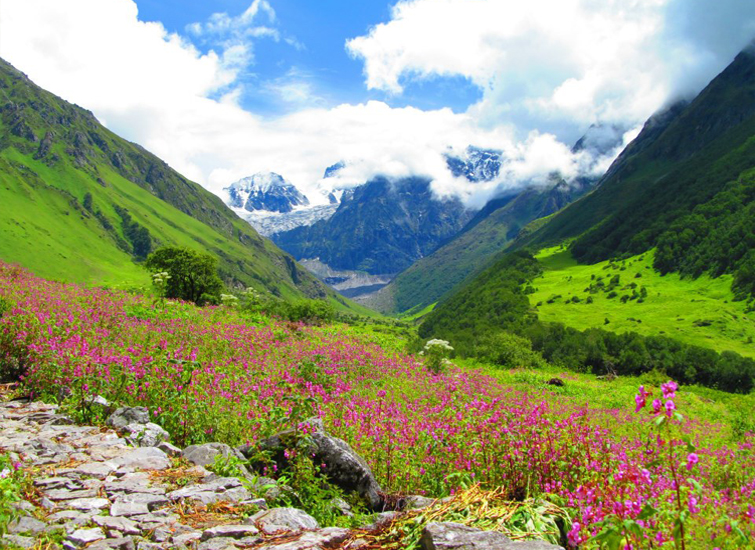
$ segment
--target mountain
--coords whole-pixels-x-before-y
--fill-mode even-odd
[[[553,214],[591,190],[599,178],[593,175],[581,175],[568,182],[557,174],[551,174],[546,185],[519,187],[502,192],[483,207],[454,238],[430,255],[420,259],[378,292],[365,298],[360,298],[360,302],[385,313],[398,313],[422,310],[436,302],[463,280],[486,266],[495,255],[511,245],[526,225]],[[465,157],[448,157],[446,162],[454,175],[466,177],[471,182],[488,181],[501,177],[501,169],[506,167],[501,152],[468,147]],[[586,152],[590,160],[586,167],[586,174],[591,174],[602,159],[615,157],[615,150],[622,144],[625,127],[595,124],[591,126],[572,148],[573,153]]]
[[[227,203],[233,208],[245,210],[249,212],[261,211],[287,213],[299,206],[309,206],[309,200],[292,184],[276,173],[269,172],[267,173],[258,173],[238,181],[223,189],[228,196]]]
[[[151,250],[163,245],[182,245],[217,256],[221,275],[229,285],[254,287],[284,297],[333,297],[333,293],[269,240],[263,238],[225,206],[219,198],[174,171],[167,164],[138,145],[125,141],[102,126],[90,112],[71,104],[42,89],[5,61],[0,60],[0,205],[0,259],[17,262],[46,277],[85,283],[147,285],[150,277],[138,263]]]
[[[425,319],[420,329],[421,335],[454,338],[469,354],[477,353],[483,340],[504,329],[530,338],[533,348],[558,361],[596,370],[618,367],[617,372],[641,372],[652,368],[673,373],[681,382],[744,388],[752,387],[750,368],[730,349],[739,349],[751,356],[755,325],[755,89],[755,52],[751,47],[743,52],[692,101],[677,103],[650,118],[636,139],[621,153],[592,192],[527,231],[511,246],[511,251],[499,255],[484,272],[457,286]],[[537,319],[541,311],[550,315],[551,323]],[[644,337],[626,325],[634,322]],[[560,323],[568,323],[584,332],[565,327]],[[724,352],[717,357],[710,349]],[[533,257],[527,250],[540,251]],[[527,296],[539,297],[532,303]]]
[[[472,216],[472,212],[464,207],[458,199],[438,200],[430,189],[430,182],[427,178],[411,177],[393,182],[383,177],[377,177],[354,190],[353,195],[344,199],[331,218],[320,221],[309,227],[303,227],[274,235],[275,242],[298,259],[318,259],[332,269],[362,271],[374,275],[394,274],[408,267],[418,259],[428,254],[459,231]]]
[[[492,257],[512,244],[521,229],[532,221],[551,215],[591,189],[591,182],[576,181],[569,185],[557,175],[552,175],[550,185],[545,187],[531,187],[517,193],[502,196],[487,203],[454,238],[431,254],[419,260],[392,280],[390,284],[365,300],[359,301],[384,313],[398,313],[410,310],[421,310],[434,303],[469,276],[488,264]]]
[[[466,150],[463,156],[446,155],[446,163],[453,176],[458,177],[464,177],[472,182],[490,181],[498,177],[502,164],[502,159],[500,151],[469,146]]]

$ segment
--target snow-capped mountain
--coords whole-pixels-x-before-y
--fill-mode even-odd
[[[291,212],[297,207],[309,205],[309,200],[292,184],[276,173],[270,172],[266,173],[258,173],[240,180],[223,189],[227,194],[227,204],[233,208],[253,212],[261,211],[282,213]]]
[[[469,146],[462,156],[456,156],[446,155],[446,162],[449,169],[455,177],[464,177],[472,182],[490,181],[498,177],[502,164],[502,152],[500,151]]]
[[[242,179],[224,188],[224,200],[240,217],[248,222],[261,234],[267,236],[299,227],[311,225],[320,220],[331,217],[340,204],[338,198],[329,191],[321,189],[322,199],[313,201],[317,204],[311,204],[308,198],[282,176],[273,172],[256,174]]]

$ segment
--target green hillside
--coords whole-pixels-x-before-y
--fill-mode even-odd
[[[123,140],[99,124],[91,113],[66,102],[31,83],[27,77],[5,62],[0,60],[0,204],[0,259],[25,265],[43,276],[69,281],[115,285],[145,285],[149,278],[138,262],[150,251],[164,245],[180,245],[210,253],[218,258],[221,277],[231,286],[252,286],[283,298],[307,297],[336,299],[340,308],[354,307],[325,287],[292,259],[234,214],[218,198],[174,171],[167,164],[137,145]]]
[[[606,261],[591,265],[579,265],[568,251],[559,247],[542,251],[536,256],[543,268],[542,275],[532,281],[535,292],[529,295],[530,303],[535,306],[540,320],[547,322],[559,322],[581,330],[598,327],[614,332],[632,331],[644,335],[664,335],[689,344],[704,345],[718,351],[732,350],[744,356],[755,357],[755,314],[744,301],[735,301],[731,288],[732,277],[726,275],[714,279],[706,275],[695,279],[674,273],[662,275],[653,269],[654,251],[619,261]],[[618,281],[611,284],[617,275]]]
[[[587,185],[570,187],[559,178],[554,177],[552,186],[544,189],[529,188],[516,195],[493,200],[455,237],[433,253],[419,260],[399,275],[387,286],[379,291],[367,304],[383,312],[390,313],[422,310],[440,299],[453,288],[488,264],[495,255],[509,246],[522,228],[534,220],[550,215],[566,205],[588,189]]]

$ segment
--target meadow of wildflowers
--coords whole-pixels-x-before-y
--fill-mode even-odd
[[[427,369],[422,359],[386,348],[351,327],[310,327],[242,313],[228,306],[200,308],[177,302],[155,302],[143,297],[46,281],[18,267],[0,263],[0,370],[18,370],[29,390],[48,398],[64,396],[85,406],[87,396],[98,394],[118,403],[146,405],[179,445],[214,440],[238,445],[268,435],[309,412],[322,416],[328,431],[350,443],[367,460],[386,492],[438,496],[454,491],[462,479],[490,487],[503,487],[511,499],[540,496],[567,508],[573,517],[567,534],[572,547],[647,548],[739,548],[752,546],[755,534],[755,438],[748,436],[726,443],[708,437],[714,430],[686,417],[672,381],[659,388],[639,388],[635,402],[599,414],[582,404],[554,398],[544,389],[515,390],[480,372],[447,365],[442,369]]]

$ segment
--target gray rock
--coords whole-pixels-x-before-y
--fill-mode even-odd
[[[382,505],[381,489],[367,464],[345,441],[327,434],[324,430],[321,419],[316,418],[307,420],[304,424],[309,426],[311,442],[309,451],[313,456],[314,464],[324,464],[323,472],[332,483],[347,491],[354,491],[364,498],[374,510],[380,509]],[[274,460],[280,464],[285,465],[284,451],[286,447],[295,444],[295,430],[287,430],[258,442],[259,449],[272,452]],[[240,447],[242,454],[252,456],[254,449],[249,446]]]
[[[252,525],[221,525],[205,530],[201,537],[202,541],[220,537],[239,538],[253,536],[258,534],[259,530]]]
[[[112,505],[110,509],[110,514],[115,517],[144,515],[149,513],[149,509],[146,503],[142,502],[127,502],[116,500]]]
[[[511,550],[511,540],[501,533],[493,531],[484,531],[453,522],[433,522],[427,524],[423,530],[420,545],[423,550]]]
[[[375,514],[373,518],[372,522],[363,525],[361,529],[368,530],[373,530],[383,526],[392,521],[400,514],[395,511],[388,511]]]
[[[82,475],[89,476],[99,479],[105,479],[107,475],[116,470],[116,466],[108,462],[91,462],[82,464],[73,469],[72,472]]]
[[[77,499],[65,502],[65,506],[72,509],[83,511],[94,511],[103,509],[108,507],[110,503],[107,499],[101,498],[85,498],[81,499]]]
[[[55,489],[44,492],[46,497],[53,501],[60,501],[87,498],[96,498],[99,492],[95,489],[82,489],[78,490],[58,489]]]
[[[135,446],[144,447],[157,447],[160,443],[170,440],[170,434],[158,425],[150,422],[144,424],[132,423],[125,426],[124,430],[130,434],[126,438],[127,441]]]
[[[106,420],[107,425],[116,429],[123,429],[129,424],[135,423],[140,424],[145,424],[150,421],[149,410],[145,407],[120,407],[111,415]]]
[[[35,539],[31,537],[27,537],[18,535],[4,535],[0,540],[0,547],[10,546],[11,545],[25,549],[33,548],[35,544]]]
[[[170,457],[174,457],[181,456],[182,450],[174,445],[170,443],[166,440],[165,440],[156,445],[159,449],[166,453],[166,455]]]
[[[116,466],[145,470],[161,470],[170,468],[171,463],[164,452],[155,447],[143,447],[126,453],[112,461]]]
[[[298,532],[304,530],[319,529],[319,522],[305,512],[296,508],[282,507],[259,512],[246,520],[245,523],[255,525],[265,534],[270,535],[282,532]]]
[[[560,546],[554,545],[544,541],[516,541],[518,542],[513,542],[507,547],[511,550],[565,550]]]
[[[87,550],[135,550],[135,545],[133,539],[130,537],[123,537],[119,538],[110,538],[96,542],[88,546],[87,545]]]
[[[27,534],[30,535],[35,535],[44,531],[47,524],[28,516],[24,516],[15,520],[8,525],[8,531],[10,534],[23,535]]]
[[[235,544],[238,540],[228,537],[218,537],[202,542],[198,545],[198,550],[227,550],[237,548]]]
[[[79,529],[70,534],[66,539],[76,545],[82,546],[106,538],[101,529],[97,528],[90,529]]]
[[[244,459],[243,455],[236,450],[225,444],[215,442],[198,445],[193,445],[188,447],[182,451],[182,456],[190,462],[199,466],[205,466],[213,464],[217,456],[227,457],[232,455],[242,460]]]
[[[219,478],[202,484],[188,486],[172,492],[167,495],[170,500],[174,501],[184,499],[192,500],[206,504],[222,501],[233,502],[239,502],[247,500],[251,497],[251,493],[243,486],[238,478]]]
[[[113,531],[114,530],[126,535],[136,535],[142,533],[135,522],[125,517],[103,516],[95,516],[91,519],[95,524],[109,531]]]
[[[202,532],[198,531],[191,531],[173,536],[173,543],[177,545],[182,545],[189,546],[196,541],[199,541],[202,536]]]
[[[403,505],[402,510],[418,510],[426,508],[434,504],[437,500],[426,497],[418,495],[411,495],[403,498]]]

